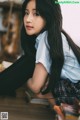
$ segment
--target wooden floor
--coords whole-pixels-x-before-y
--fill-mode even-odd
[[[54,116],[52,111],[48,108],[47,109],[46,105],[35,104],[27,103],[24,96],[20,95],[22,94],[21,92],[23,91],[18,90],[18,95],[17,93],[16,97],[4,96],[0,96],[0,112],[8,112],[8,120],[54,120]]]

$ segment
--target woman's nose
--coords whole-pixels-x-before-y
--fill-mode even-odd
[[[33,18],[33,17],[30,13],[27,17],[27,22],[32,22]]]

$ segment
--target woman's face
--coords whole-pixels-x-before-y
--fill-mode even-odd
[[[27,5],[25,9],[24,22],[24,26],[27,34],[30,35],[35,35],[39,34],[41,30],[45,27],[46,22],[45,21],[39,14],[36,10],[36,0],[30,0]]]

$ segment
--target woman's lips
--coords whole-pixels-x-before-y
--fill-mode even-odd
[[[34,27],[31,26],[26,26],[27,30],[30,30]]]

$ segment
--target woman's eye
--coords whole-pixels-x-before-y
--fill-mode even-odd
[[[40,15],[39,12],[35,12],[34,14],[35,16],[39,16]]]
[[[25,15],[28,15],[29,14],[26,10],[25,13]]]

